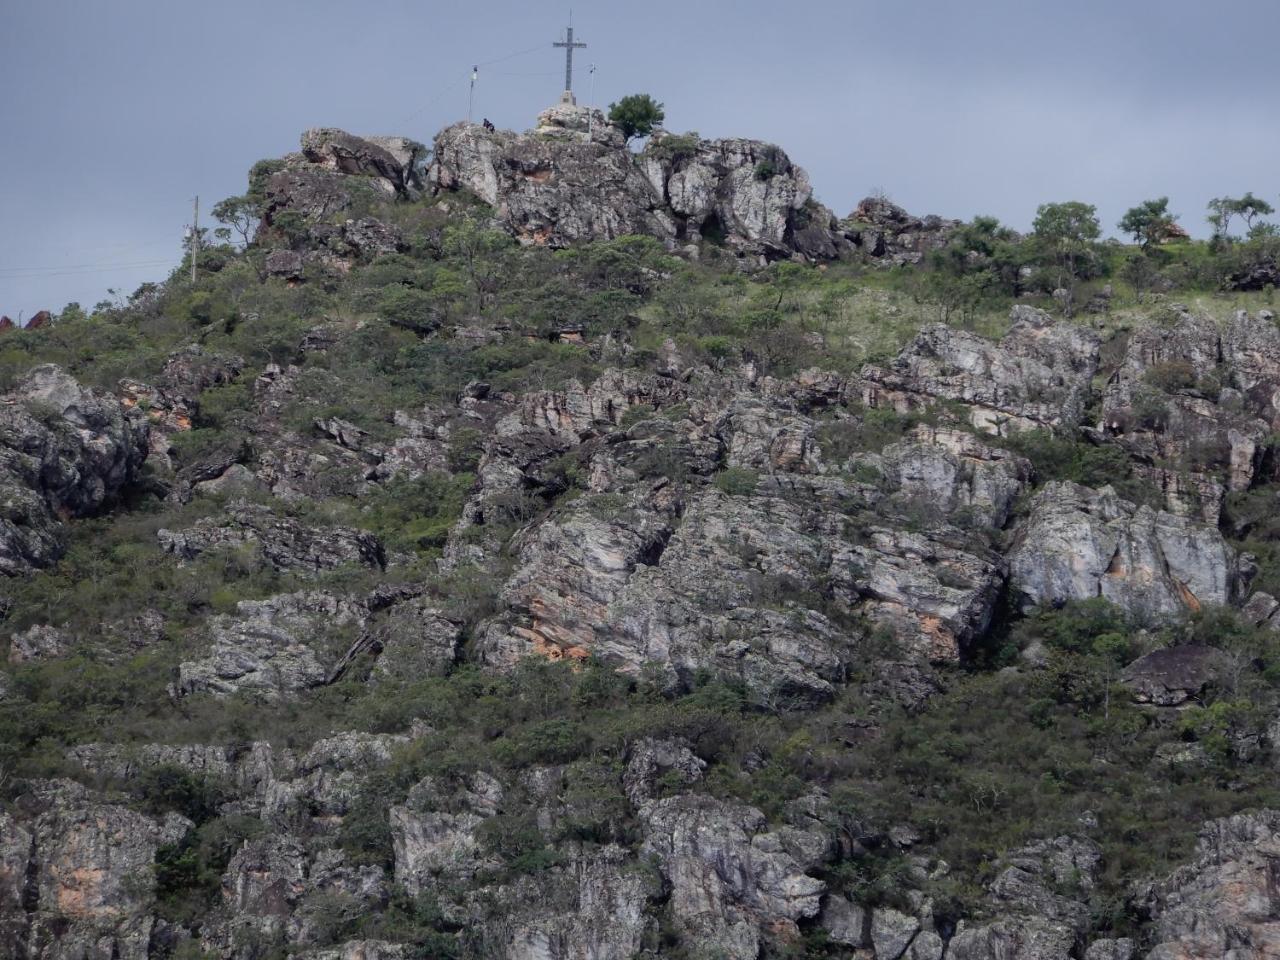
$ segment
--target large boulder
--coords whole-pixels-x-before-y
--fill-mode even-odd
[[[307,161],[322,168],[348,175],[368,177],[381,188],[391,193],[407,196],[420,185],[418,180],[417,161],[425,152],[425,146],[401,137],[362,138],[335,128],[311,128],[301,135],[301,151]]]
[[[1110,486],[1096,490],[1068,482],[1050,482],[1032,499],[1029,516],[1019,530],[1009,558],[1012,594],[1024,608],[1103,596],[1138,620],[1149,623],[1169,622],[1207,606],[1231,604],[1238,596],[1241,578],[1238,556],[1214,527],[1121,499]]]
[[[1183,645],[1154,651],[1129,664],[1122,673],[1122,680],[1133,693],[1136,702],[1158,706],[1179,706],[1200,696],[1208,685],[1220,681],[1226,676],[1229,666],[1228,658],[1217,648],[1197,645]]]
[[[444,191],[464,189],[493,207],[497,220],[522,243],[561,247],[580,239],[609,239],[632,234],[643,234],[674,241],[677,226],[626,149],[609,144],[518,135],[503,131],[487,131],[477,124],[459,123],[442,130],[436,137],[429,177],[432,187]]]
[[[700,140],[666,134],[653,137],[641,157],[641,167],[680,225],[684,238],[717,237],[742,253],[784,258],[796,254],[817,259],[832,259],[838,252],[834,218],[830,211],[813,201],[809,177],[776,145],[745,139]]]

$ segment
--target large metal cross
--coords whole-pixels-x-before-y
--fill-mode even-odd
[[[571,92],[572,76],[572,66],[573,52],[575,48],[584,48],[588,45],[583,42],[575,42],[573,27],[569,26],[567,30],[566,40],[552,43],[554,48],[566,48],[566,61],[565,92]]]

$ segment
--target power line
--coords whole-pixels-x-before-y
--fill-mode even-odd
[[[0,281],[7,281],[81,275],[118,270],[123,270],[172,265],[175,260],[169,259],[123,263],[78,266],[74,268],[38,268],[34,271],[21,273],[0,273]]]
[[[0,267],[0,273],[9,272],[24,272],[54,270],[69,270],[73,269],[106,267],[127,266],[136,264],[145,265],[155,262],[156,258],[145,260],[115,261],[107,262],[99,261],[94,263],[74,264],[51,264],[46,266]]]
[[[545,49],[545,45],[540,44],[524,50],[501,57],[487,61],[482,61],[477,65],[482,66],[486,66],[508,61],[512,59]]]
[[[430,108],[438,103],[449,93],[472,78],[472,72],[478,68],[505,62],[546,49],[544,44],[535,46],[488,60],[473,62],[472,70],[468,71],[451,83],[440,89],[417,110],[399,123],[407,125],[418,118]]]

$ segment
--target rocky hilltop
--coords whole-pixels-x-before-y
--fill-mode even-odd
[[[805,173],[774,145],[659,133],[636,154],[603,115],[562,103],[523,135],[464,123],[442,130],[433,146],[322,129],[304,133],[300,153],[255,166],[244,202],[260,222],[252,243],[211,245],[195,285],[184,268],[118,307],[66,312],[38,330],[1,332],[0,461],[6,489],[0,536],[0,956],[24,960],[325,960],[846,957],[880,960],[1121,960],[1280,956],[1280,599],[1276,524],[1280,326],[1255,302],[1216,312],[1163,297],[1074,318],[1046,291],[996,295],[949,323],[884,279],[928,277],[969,227],[869,199],[843,222],[815,201]],[[993,255],[974,246],[955,259],[984,268]]]

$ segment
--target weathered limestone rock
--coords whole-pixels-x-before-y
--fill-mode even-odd
[[[960,221],[931,216],[920,218],[910,215],[905,209],[883,197],[868,197],[863,199],[849,217],[840,223],[841,228],[857,249],[871,257],[895,264],[919,263],[927,252],[945,246],[953,232],[961,225]]]
[[[822,547],[816,537],[804,535],[800,511],[787,501],[770,498],[731,497],[710,489],[688,506],[658,562],[636,570],[609,609],[608,629],[596,638],[595,653],[636,673],[646,664],[662,664],[677,684],[705,667],[743,680],[762,700],[825,699],[831,695],[831,684],[843,676],[843,664],[853,645],[822,613],[792,604],[779,611],[769,605],[802,585],[822,566]]]
[[[28,921],[26,914],[26,895],[28,888],[28,870],[32,854],[32,834],[8,814],[0,811],[0,943],[5,944],[14,955],[18,954],[26,933]]]
[[[1095,940],[1085,951],[1084,960],[1131,960],[1134,954],[1134,941],[1129,938]]]
[[[212,616],[206,628],[211,647],[206,657],[180,664],[174,690],[179,696],[202,692],[223,696],[246,691],[272,700],[324,683],[341,650],[350,645],[350,635],[369,613],[363,605],[325,593],[307,592],[280,595],[261,601],[239,601],[235,615]]]
[[[663,239],[675,238],[675,226],[669,214],[661,210],[661,202],[625,148],[603,143],[544,138],[501,131],[488,132],[476,124],[459,123],[440,131],[436,138],[428,178],[435,190],[467,190],[494,208],[498,221],[523,243],[561,247],[580,239],[610,239],[631,234],[645,234]]]
[[[809,178],[779,147],[758,141],[733,139],[684,143],[686,139],[663,135],[653,137],[640,158],[640,165],[677,220],[685,240],[720,234],[726,244],[744,254],[763,255],[770,258],[795,254],[816,259],[834,258],[841,238],[835,232],[835,220],[830,211],[813,201]]]
[[[300,252],[286,249],[278,249],[270,252],[266,257],[264,263],[264,268],[269,276],[276,277],[289,281],[297,281],[302,279],[304,271],[304,260]]]
[[[864,948],[871,946],[871,911],[836,894],[828,894],[823,898],[821,911],[818,918],[818,924],[827,934],[830,941],[841,946]]]
[[[75,637],[61,629],[47,625],[37,625],[12,635],[9,640],[8,661],[15,664],[54,659],[67,655],[75,645]]]
[[[1101,430],[1109,441],[1119,443],[1139,464],[1139,472],[1154,481],[1165,493],[1170,510],[1217,523],[1226,492],[1247,490],[1261,464],[1269,423],[1258,415],[1268,413],[1269,399],[1261,404],[1233,386],[1235,370],[1224,358],[1223,337],[1213,320],[1185,313],[1172,325],[1154,324],[1140,328],[1131,335],[1124,360],[1111,379],[1104,396]],[[1268,372],[1274,383],[1280,383],[1279,368]]]
[[[452,790],[435,778],[428,777],[413,788],[405,804],[391,807],[389,814],[395,857],[395,880],[412,893],[465,881],[485,867],[496,867],[499,862],[482,850],[476,831],[483,822],[497,813],[504,794],[503,786],[488,774],[477,772],[462,778],[462,783]]]
[[[1038,841],[1001,857],[1002,870],[988,888],[995,899],[1020,912],[1063,923],[1076,930],[1086,929],[1089,919],[1089,910],[1086,901],[1101,867],[1101,850],[1093,841],[1077,837],[1063,836],[1052,839]]]
[[[657,135],[638,160],[629,153],[613,125],[593,122],[588,137],[585,109],[562,105],[542,114],[537,133],[518,135],[463,123],[447,128],[437,136],[429,178],[436,190],[465,189],[494,207],[499,221],[522,242],[562,246],[580,239],[605,239],[631,234],[646,234],[671,243],[712,234],[743,255],[772,258],[793,256],[831,258],[840,242],[831,213],[812,201],[808,178],[778,147],[748,140],[698,141],[687,150]]]
[[[1004,579],[1004,563],[992,552],[959,538],[944,528],[927,534],[877,526],[866,532],[866,543],[838,547],[831,558],[830,583],[834,595],[852,609],[862,609],[873,622],[887,627],[907,655],[934,661],[956,661],[970,641],[986,630]]]
[[[907,915],[890,908],[877,908],[871,913],[870,935],[875,954],[876,960],[897,960],[904,955],[920,930],[920,921],[915,917]]]
[[[537,126],[534,132],[537,137],[600,143],[616,147],[625,147],[625,139],[620,128],[609,121],[599,109],[562,101],[541,112],[537,118]]]
[[[668,740],[644,739],[631,745],[623,778],[624,791],[633,805],[639,806],[646,801],[652,799],[657,789],[659,779],[689,785],[701,780],[707,764],[682,743]]]
[[[388,192],[408,196],[411,190],[418,187],[416,161],[426,148],[405,138],[378,138],[364,139],[334,128],[312,128],[301,135],[301,150],[306,160],[322,168],[349,175],[367,177]]]
[[[352,528],[338,527],[323,528],[308,526],[292,518],[276,515],[268,508],[241,502],[231,506],[223,516],[201,520],[185,530],[174,531],[162,529],[156,534],[161,547],[182,561],[192,560],[209,550],[253,548],[266,563],[280,570],[287,570],[303,575],[332,569],[348,564],[383,567],[385,563],[382,546],[372,534]]]
[[[1009,559],[1012,587],[1023,607],[1103,596],[1141,621],[1166,622],[1209,605],[1227,605],[1237,597],[1240,578],[1235,554],[1216,529],[1169,513],[1121,500],[1110,487],[1095,490],[1070,483],[1049,482],[1036,496]]]
[[[728,465],[735,467],[744,467],[768,472],[817,473],[822,471],[821,456],[816,439],[814,425],[808,418],[789,413],[756,400],[738,401],[728,410],[717,431],[726,442]]]
[[[226,921],[201,931],[205,948],[225,950],[249,934],[301,945],[315,942],[319,932],[331,926],[333,917],[325,915],[333,910],[335,903],[346,904],[358,912],[384,908],[388,894],[383,868],[371,865],[356,867],[347,864],[341,851],[332,849],[311,853],[297,838],[286,834],[270,834],[246,842],[232,857],[222,878],[222,897],[226,915]]]
[[[297,904],[306,889],[307,856],[304,847],[292,837],[270,836],[261,840],[245,844],[233,857],[223,878],[222,891],[224,900],[236,914],[263,917],[267,916],[286,917]]]
[[[20,828],[31,838],[30,862],[24,882],[30,884],[31,896],[22,895],[28,924],[23,936],[31,957],[118,957],[122,960],[146,960],[153,921],[151,915],[152,871],[158,847],[178,841],[193,824],[174,813],[159,821],[103,801],[76,783],[64,781],[37,781],[21,805],[31,818]],[[12,923],[18,918],[6,912],[6,920]]]
[[[991,922],[977,924],[962,920],[946,948],[946,957],[964,960],[995,960],[1009,957],[1018,960],[1062,960],[1074,954],[1077,941],[1088,927],[1090,912],[1087,900],[1101,868],[1101,853],[1096,844],[1084,838],[1064,836],[1030,844],[1000,857],[1001,870],[988,888],[999,912]]]
[[[598,960],[628,960],[642,953],[645,939],[656,926],[650,907],[661,891],[653,876],[638,869],[634,858],[621,847],[610,845],[589,853],[568,849],[569,861],[565,866],[517,880],[514,884],[486,894],[500,898],[499,916],[474,926],[482,955],[517,960],[535,957],[547,960],[575,960],[589,957]]]
[[[1280,871],[1280,813],[1264,810],[1206,822],[1200,834],[1197,860],[1150,887],[1145,899],[1152,916],[1154,948],[1145,956],[1150,960],[1209,960],[1219,958],[1260,958],[1280,955],[1280,903],[1275,892]]]
[[[681,381],[666,377],[610,368],[586,388],[578,380],[571,380],[562,391],[538,391],[524,395],[517,412],[499,422],[497,429],[502,434],[511,435],[530,429],[540,429],[579,441],[617,426],[628,411],[643,405],[660,408],[682,401],[688,393]]]
[[[1009,518],[1014,504],[1031,479],[1031,465],[1025,459],[985,444],[967,432],[921,425],[907,439],[888,446],[878,455],[860,455],[849,466],[869,464],[880,471],[888,488],[894,491],[891,499],[951,518],[961,514],[968,525],[1001,528]]]
[[[408,735],[374,734],[351,731],[320,739],[302,756],[268,783],[262,794],[263,817],[273,822],[297,823],[300,816],[309,817],[314,829],[324,829],[338,822],[346,814],[367,778],[375,771],[391,762],[395,749],[409,742]]]
[[[501,599],[519,619],[509,629],[504,623],[490,629],[486,644],[492,662],[510,663],[527,652],[537,652],[556,660],[565,657],[583,659],[596,648],[607,623],[609,607],[638,567],[658,557],[671,534],[671,520],[679,505],[674,488],[641,492],[622,508],[610,500],[597,508],[589,498],[577,501],[567,515],[557,521],[542,523],[519,551],[520,566],[504,588]]]
[[[1243,395],[1245,408],[1267,422],[1272,432],[1280,428],[1280,396],[1276,395],[1280,387],[1280,328],[1266,310],[1254,315],[1238,310],[1222,331],[1221,347],[1223,362],[1229,373],[1230,385]]]
[[[399,680],[415,680],[423,677],[442,674],[457,661],[462,641],[462,632],[460,624],[446,617],[443,611],[420,597],[392,607],[383,620],[370,630],[370,636],[379,651],[371,676],[372,681]]]
[[[60,521],[75,516],[86,516],[99,510],[124,487],[135,480],[147,454],[149,433],[146,419],[106,394],[84,387],[55,365],[47,364],[32,368],[0,402],[0,486],[5,492],[0,504],[0,576],[18,575],[54,562],[61,554]]]
[[[349,941],[339,946],[304,951],[297,955],[306,960],[407,960],[411,955],[413,948],[411,944],[366,939]]]
[[[1091,330],[1054,320],[1046,312],[1016,305],[1011,311],[1012,328],[999,342],[991,342],[977,335],[938,324],[925,327],[889,366],[866,365],[861,372],[861,396],[865,406],[909,411],[947,400],[963,405],[974,427],[999,435],[1031,429],[1077,424],[1084,411],[1099,355],[1099,339]]]
[[[761,935],[765,933],[784,942],[798,936],[796,921],[818,915],[824,884],[804,872],[813,865],[796,859],[797,848],[779,832],[767,831],[765,817],[756,809],[703,796],[690,795],[650,801],[638,811],[645,830],[643,853],[656,856],[670,887],[669,914],[684,934],[734,960],[753,960],[758,954]]]
[[[1033,917],[997,918],[988,924],[969,926],[962,921],[955,934],[948,943],[945,956],[950,960],[1057,960],[1068,960],[1076,942],[1076,933],[1063,925]]]

